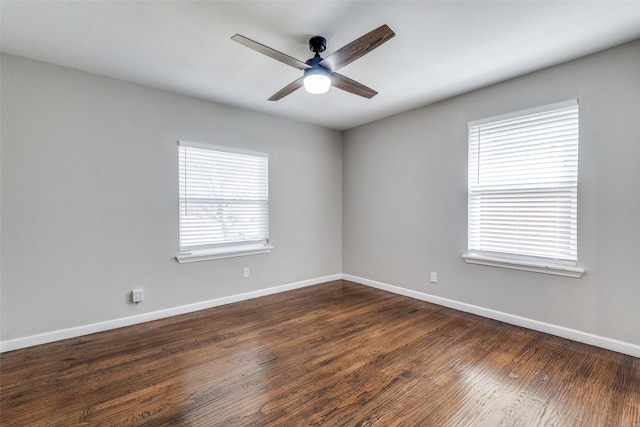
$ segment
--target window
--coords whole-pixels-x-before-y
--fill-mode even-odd
[[[571,101],[490,119],[469,123],[468,253],[463,257],[468,262],[578,277],[584,272],[577,266],[577,184],[578,162],[578,103]]]
[[[235,151],[180,141],[179,146],[179,239],[180,253],[177,258],[180,263],[268,252],[271,248],[268,243],[268,158],[266,154]]]

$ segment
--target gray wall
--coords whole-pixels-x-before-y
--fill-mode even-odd
[[[1,90],[1,341],[135,315],[341,273],[341,136],[339,132],[211,103],[9,55],[2,55]],[[275,249],[269,254],[179,265],[174,258],[178,251],[177,144],[178,139],[266,152],[270,155],[270,236]],[[137,308],[129,303],[129,291],[143,287],[146,299]],[[244,279],[241,268],[251,267],[251,278]]]
[[[640,40],[613,49],[347,131],[343,135],[343,273],[363,278],[635,344],[640,344],[640,80]],[[578,251],[579,263],[588,272],[579,279],[466,264],[461,258],[467,247],[467,122],[500,114],[565,100],[579,98],[580,112]],[[429,283],[429,271],[438,272],[438,284]]]

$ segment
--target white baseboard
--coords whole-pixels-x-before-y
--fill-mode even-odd
[[[176,307],[150,312],[128,317],[59,330],[4,341],[0,342],[0,353],[52,342],[123,327],[197,311],[236,302],[273,294],[340,279],[342,278],[342,273],[297,282],[254,291]]]
[[[514,315],[449,299],[436,296],[396,286],[347,274],[342,274],[343,279],[390,292],[443,306],[469,313],[515,325],[561,337],[640,358],[640,346],[633,344],[577,330],[543,322]]]
[[[640,358],[640,346],[633,344],[572,329],[465,303],[404,288],[356,276],[345,274],[335,274],[326,276],[220,298],[112,320],[34,335],[0,342],[0,353],[104,331],[174,316],[241,301],[341,279],[347,280],[364,285],[473,314],[584,343]]]

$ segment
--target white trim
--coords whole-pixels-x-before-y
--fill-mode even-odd
[[[541,112],[549,111],[571,107],[578,105],[578,99],[569,99],[571,100],[562,101],[542,106],[534,107],[526,109],[494,116],[476,120],[468,122],[467,126],[468,128],[494,122],[506,120],[517,117],[540,113]]]
[[[343,274],[343,279],[390,292],[443,306],[465,312],[496,320],[568,339],[640,358],[640,346],[630,343],[596,335],[589,333],[557,325],[547,323],[502,312],[433,295],[351,275]]]
[[[127,317],[54,331],[8,340],[0,342],[0,353],[71,338],[147,322],[193,312],[232,303],[278,293],[341,279],[342,275],[338,273],[332,275],[310,279],[292,283],[225,297],[218,298],[206,301],[169,308]]]
[[[222,248],[187,252],[181,252],[175,257],[179,264],[185,263],[212,260],[260,254],[269,253],[274,247],[272,246],[259,244],[261,245],[243,245],[220,247]]]
[[[223,152],[237,154],[249,155],[259,157],[269,157],[269,153],[248,150],[228,147],[219,146],[210,144],[194,142],[185,141],[179,140],[177,142],[178,146],[182,146],[207,150]]]
[[[545,264],[493,257],[483,256],[476,254],[463,254],[462,257],[467,263],[481,265],[520,270],[576,278],[580,278],[585,271],[584,268],[561,265]]]
[[[0,353],[109,330],[188,313],[254,298],[342,279],[416,299],[515,325],[561,337],[640,358],[640,345],[625,342],[573,329],[534,320],[429,294],[408,289],[348,274],[335,274],[264,289],[166,309],[118,319],[34,335],[0,342]]]

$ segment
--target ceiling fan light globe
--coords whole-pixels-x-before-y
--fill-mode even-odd
[[[331,85],[330,77],[318,74],[305,77],[304,82],[304,86],[306,91],[313,94],[319,94],[326,93],[329,89]]]
[[[313,94],[320,94],[325,93],[330,89],[331,83],[330,73],[321,69],[309,69],[305,71],[305,75],[303,83],[306,91]]]

